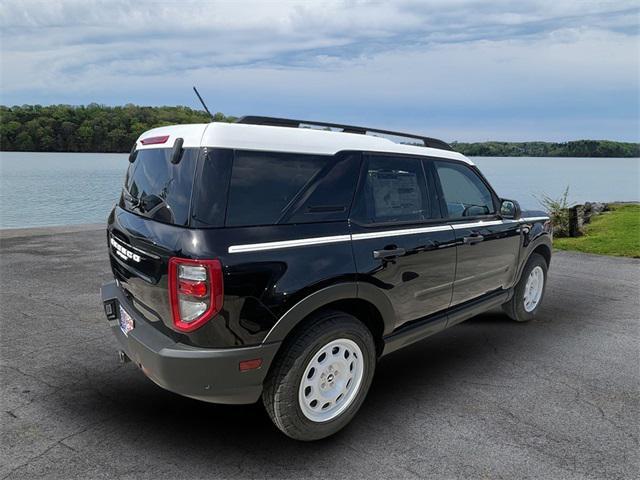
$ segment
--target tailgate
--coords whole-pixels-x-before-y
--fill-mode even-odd
[[[133,305],[141,315],[151,322],[155,322],[170,328],[172,322],[169,302],[167,273],[169,257],[175,256],[183,237],[188,234],[188,229],[156,222],[134,215],[117,207],[113,213],[114,220],[109,223],[108,238],[111,268],[116,279]]]

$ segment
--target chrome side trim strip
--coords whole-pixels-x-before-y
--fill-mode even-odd
[[[423,227],[406,229],[383,231],[356,234],[350,235],[353,241],[377,238],[382,238],[396,236],[409,235],[423,233],[452,230],[450,225],[439,225],[441,226]]]
[[[304,246],[336,243],[350,241],[352,237],[349,235],[339,235],[335,236],[317,237],[292,240],[261,243],[254,244],[236,245],[231,246],[227,249],[229,253],[237,253],[263,251],[269,250],[289,248]]]
[[[454,229],[473,228],[487,226],[501,225],[506,223],[510,223],[517,222],[514,220],[495,220],[491,221],[480,221],[458,224],[450,224]]]
[[[532,222],[537,221],[550,220],[550,217],[546,216],[542,216],[538,217],[528,217],[522,218],[519,220],[526,222]]]
[[[497,225],[508,223],[517,223],[523,221],[527,222],[544,220],[548,220],[550,217],[530,217],[520,219],[519,221],[511,220],[479,221],[475,222],[403,229],[381,231],[348,235],[341,235],[290,240],[251,244],[229,246],[228,253],[242,253],[272,250],[314,245],[318,245],[334,243],[400,236],[459,229]]]

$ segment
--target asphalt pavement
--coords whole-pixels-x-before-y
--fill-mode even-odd
[[[0,479],[47,478],[73,479],[132,478],[140,479],[183,478],[440,478],[564,478],[638,478],[640,467],[640,260],[557,252],[553,258],[546,296],[539,318],[527,324],[514,323],[499,312],[484,314],[381,360],[367,401],[350,426],[332,438],[313,443],[299,443],[280,435],[260,406],[222,406],[206,404],[167,392],[150,382],[133,364],[119,365],[116,355],[116,343],[103,316],[98,287],[110,278],[104,229],[79,228],[0,231],[0,368],[1,392]]]

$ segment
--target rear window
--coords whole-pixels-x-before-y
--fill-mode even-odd
[[[358,176],[360,154],[341,154],[332,156],[286,153],[237,151],[234,158],[229,190],[226,220],[226,226],[270,225],[277,224],[346,220]]]
[[[189,212],[194,174],[199,152],[199,148],[184,148],[179,164],[172,164],[170,160],[172,149],[145,149],[138,151],[135,161],[129,165],[126,175],[120,206],[133,213],[165,223],[184,226],[189,224]]]

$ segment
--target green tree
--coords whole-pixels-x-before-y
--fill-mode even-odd
[[[120,107],[109,107],[93,103],[85,106],[55,105],[46,106],[34,105],[26,105],[10,107],[0,106],[0,148],[6,151],[24,150],[49,151],[66,151],[127,152],[141,133],[152,128],[163,125],[191,123],[208,123],[211,119],[205,112],[183,107],[143,107],[130,104]],[[217,121],[234,121],[233,117],[216,114]]]
[[[141,133],[152,128],[165,125],[195,123],[207,123],[212,120],[206,112],[182,106],[172,106],[152,107],[129,104],[123,106],[111,107],[92,103],[85,106],[57,105],[42,106],[38,105],[0,106],[0,148],[5,151],[60,151],[83,152],[128,152]],[[455,150],[470,156],[559,156],[598,157],[640,157],[640,144],[597,140],[580,140],[563,143],[541,142],[498,142],[464,143],[455,142],[451,145]],[[234,122],[236,118],[217,112],[214,116],[215,121]]]

